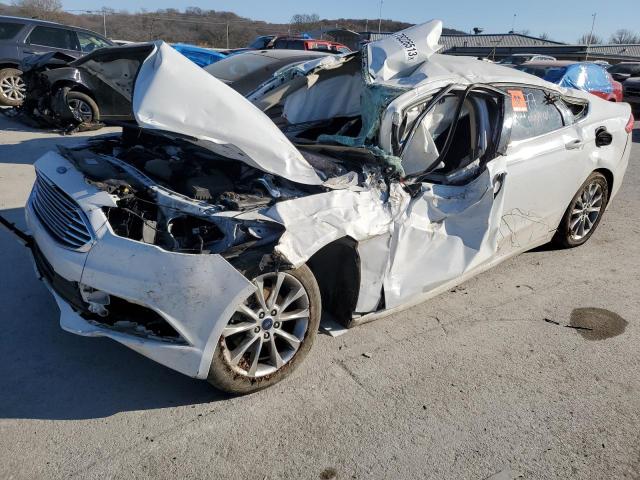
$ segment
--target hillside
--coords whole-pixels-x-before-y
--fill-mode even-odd
[[[162,39],[169,42],[183,42],[212,47],[233,48],[245,46],[258,35],[297,33],[304,31],[336,26],[357,31],[378,31],[378,20],[348,19],[325,19],[303,24],[277,24],[241,17],[231,12],[204,10],[194,7],[188,7],[184,12],[172,9],[131,13],[122,11],[107,10],[106,19],[107,34],[108,38],[136,41],[145,41],[153,39]],[[0,4],[0,15],[33,16],[66,24],[78,26],[103,33],[103,14],[75,14],[61,11],[44,13],[33,12],[17,7]],[[381,31],[398,31],[412,24],[391,20],[382,20]],[[456,30],[445,29],[445,33],[462,33]]]

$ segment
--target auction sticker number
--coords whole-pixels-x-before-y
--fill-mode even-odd
[[[393,37],[402,45],[409,60],[414,60],[418,53],[416,46],[412,39],[405,34],[398,34]]]
[[[528,110],[527,104],[522,90],[507,90],[511,97],[512,108],[514,112],[527,112]]]

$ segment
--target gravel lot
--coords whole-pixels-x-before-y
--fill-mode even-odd
[[[107,339],[90,339],[67,334],[58,327],[58,310],[52,297],[35,277],[28,252],[5,230],[0,228],[0,317],[3,326],[0,348],[0,479],[68,478],[116,478],[351,479],[375,478],[492,479],[640,478],[640,221],[640,129],[636,128],[634,149],[623,187],[588,245],[568,251],[538,250],[521,255],[443,295],[407,311],[355,329],[336,339],[322,334],[303,365],[287,381],[259,394],[236,398],[223,396],[204,383],[175,373]],[[34,177],[32,163],[55,144],[73,144],[83,139],[28,129],[0,115],[0,214],[22,223],[23,206]],[[595,317],[587,308],[606,309],[595,331],[571,328]]]

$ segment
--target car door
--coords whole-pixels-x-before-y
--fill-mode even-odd
[[[54,26],[36,25],[31,31],[25,40],[24,51],[25,56],[33,54],[39,54],[51,52],[63,52],[75,58],[79,58],[82,54],[76,33],[72,30]]]
[[[394,222],[391,244],[391,263],[384,281],[385,303],[388,308],[403,304],[412,297],[435,289],[491,262],[496,257],[503,206],[504,185],[509,182],[504,160],[498,153],[503,132],[504,94],[488,88],[475,87],[463,91],[451,92],[435,98],[418,118],[406,139],[399,133],[403,145],[400,153],[406,176],[403,182],[412,195]]]
[[[504,209],[501,225],[500,254],[506,254],[514,250],[529,248],[547,240],[552,232],[556,229],[566,208],[581,183],[586,163],[582,133],[564,114],[559,95],[543,89],[514,86],[504,88],[511,98],[508,107],[511,126],[510,142],[506,150],[505,162],[508,180],[504,188]]]

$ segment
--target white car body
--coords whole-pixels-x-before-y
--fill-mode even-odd
[[[171,132],[220,155],[319,192],[274,202],[264,207],[242,211],[221,210],[171,191],[124,161],[109,157],[108,161],[148,188],[160,206],[220,220],[272,222],[284,228],[273,248],[273,254],[295,268],[306,263],[327,246],[348,237],[353,242],[359,265],[357,295],[347,323],[357,324],[421,302],[514,255],[550,241],[572,197],[592,171],[601,170],[611,177],[611,198],[618,191],[627,165],[632,137],[624,130],[630,115],[629,105],[610,103],[579,91],[569,91],[518,71],[475,60],[437,54],[441,22],[429,22],[365,47],[363,71],[330,77],[358,57],[350,54],[313,61],[273,78],[246,99],[163,44],[156,43],[137,74],[132,103],[137,123],[146,129]],[[38,251],[56,275],[45,279],[60,308],[62,329],[80,335],[109,337],[166,366],[189,376],[206,379],[219,337],[239,304],[257,288],[223,253],[201,254],[179,253],[116,234],[105,213],[105,208],[117,208],[119,199],[88,181],[75,163],[59,152],[49,152],[34,164],[40,179],[77,205],[91,238],[71,248],[53,237],[47,216],[46,197],[33,192],[25,212]],[[496,92],[496,86],[535,87],[584,102],[589,112],[581,119],[549,133],[495,147],[499,152],[485,163],[470,181],[458,184],[421,180],[408,189],[409,181],[384,176],[378,166],[364,166],[361,182],[352,171],[336,177],[323,175],[264,112],[266,104],[284,97],[284,112],[292,124],[356,114],[368,107],[363,88],[391,95],[379,113],[374,144],[352,146],[394,159],[394,133],[399,121],[416,105],[428,101],[448,87],[458,93],[475,84],[477,91],[507,105],[509,97]],[[97,313],[106,303],[105,298],[116,297],[152,310],[178,332],[181,341],[168,341],[135,327],[113,328],[80,313],[50,280],[55,277],[85,290],[79,295]],[[595,147],[595,129],[604,126],[613,138],[610,147]],[[419,163],[421,152],[432,148],[433,140],[426,133],[412,154]],[[181,91],[180,102],[173,101],[171,92]]]

